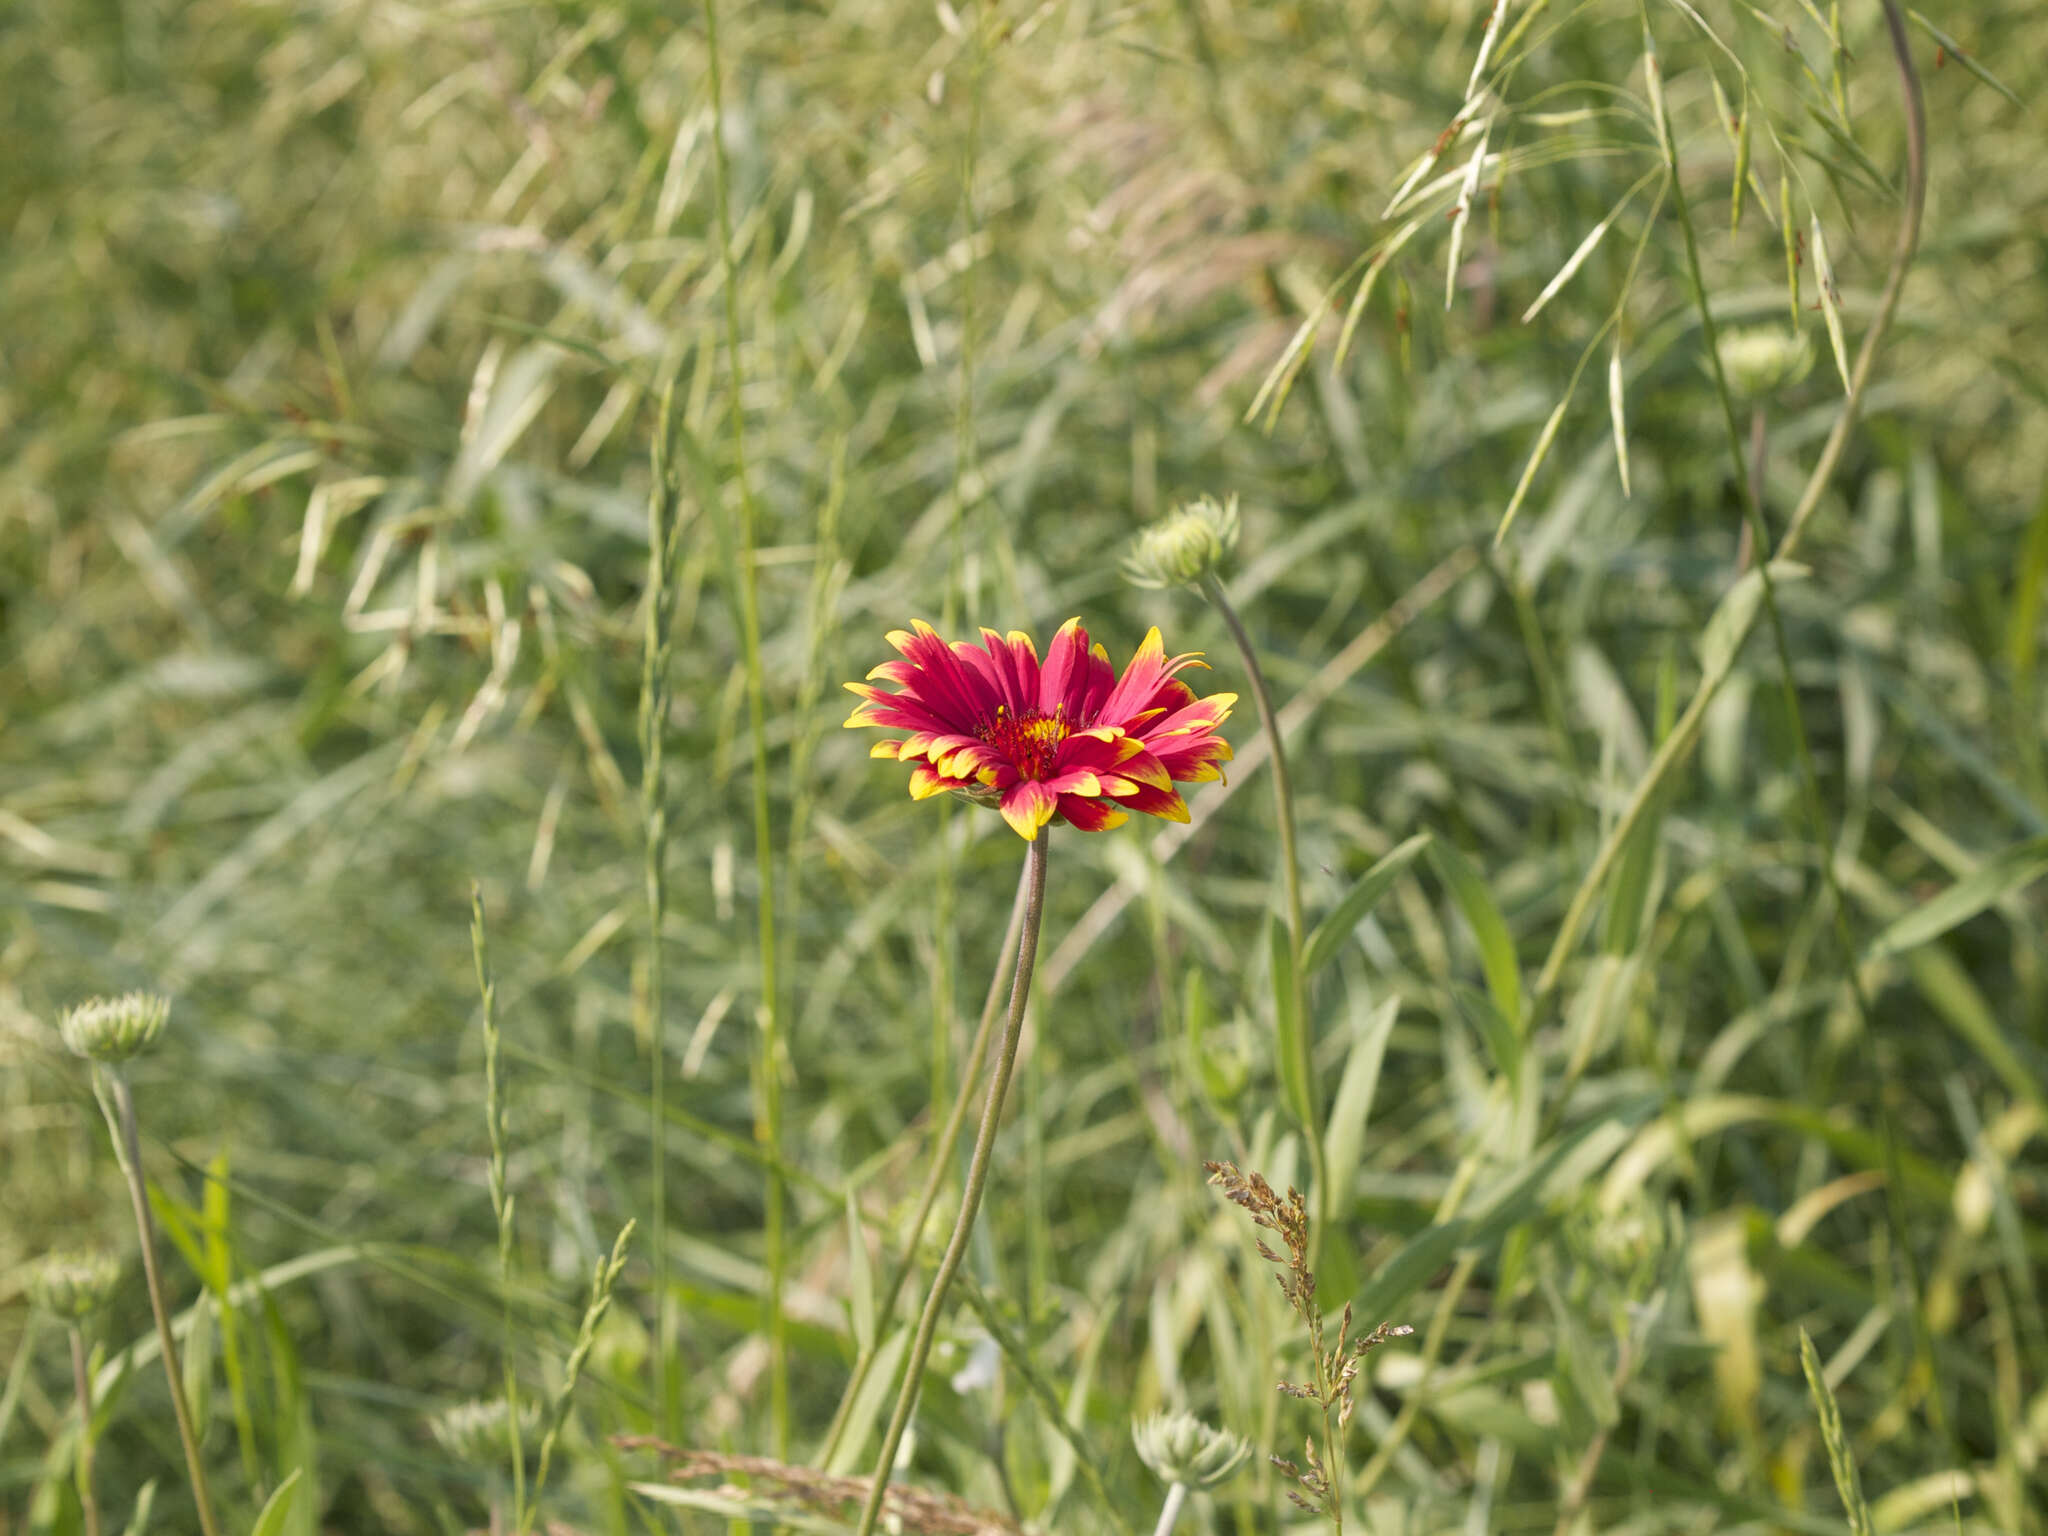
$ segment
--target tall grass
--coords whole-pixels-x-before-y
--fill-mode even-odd
[[[1248,694],[1239,626],[1274,706],[1233,718],[1231,781],[1192,792],[1193,824],[1062,837],[1012,1108],[923,1382],[895,1513],[1083,1531],[1150,1528],[1166,1494],[1132,1447],[1132,1422],[1185,1408],[1261,1453],[1173,1509],[1180,1530],[1278,1530],[1303,1433],[1340,1441],[1346,1521],[1371,1531],[1840,1529],[1852,1486],[1873,1530],[2039,1531],[2048,1334],[2040,1293],[2048,801],[2038,663],[2048,554],[2043,15],[2021,0],[1904,16],[1926,109],[1923,220],[1908,108],[1881,4],[1502,3],[721,7],[716,11],[21,4],[0,48],[0,1002],[0,1524],[81,1530],[69,1347],[25,1298],[46,1249],[134,1239],[88,1084],[49,1025],[77,997],[147,985],[177,997],[179,1028],[129,1069],[197,1440],[224,1525],[247,1531],[274,1494],[284,1530],[463,1530],[485,1519],[496,1469],[445,1453],[426,1421],[511,1379],[552,1428],[538,1516],[580,1530],[708,1529],[746,1515],[851,1524],[911,1327],[961,1171],[931,1153],[980,1064],[954,990],[1004,960],[1017,846],[995,816],[915,805],[837,724],[833,691],[913,616],[1046,633],[1076,611],[1121,662],[1152,622]],[[1195,1176],[1204,1159],[1311,1188],[1323,1309],[1414,1326],[1370,1355],[1341,1435],[1273,1389],[1306,1371],[1300,1327],[1244,1229]],[[90,1359],[103,1528],[195,1529],[145,1289],[131,1264]],[[1129,537],[1196,493],[1239,497],[1244,531],[1213,606],[1120,580]],[[1721,363],[1731,334],[1799,327],[1812,371],[1753,398]],[[463,908],[472,878],[491,917],[491,1086]],[[1284,742],[1302,915],[1289,923],[1268,783]],[[1279,1009],[1294,1006],[1311,1114],[1291,1105]]]

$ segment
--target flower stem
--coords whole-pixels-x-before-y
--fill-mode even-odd
[[[1028,859],[1020,878],[1009,922],[953,1106],[933,1148],[929,1168],[918,1205],[877,1308],[877,1340],[884,1334],[914,1261],[919,1241],[948,1169],[971,1101],[974,1085],[984,1064],[1002,994],[1002,983],[1008,976],[1020,940],[1031,888],[1030,864]],[[819,1466],[830,1466],[844,1433],[853,1402],[858,1398],[875,1361],[877,1350],[871,1347],[856,1363],[816,1461]]]
[[[1293,1011],[1299,1027],[1295,1031],[1299,1073],[1305,1089],[1306,1136],[1317,1199],[1310,1235],[1309,1264],[1313,1268],[1322,1235],[1334,1204],[1335,1192],[1328,1188],[1321,1122],[1320,1102],[1314,1086],[1313,1049],[1302,967],[1305,933],[1292,787],[1285,748],[1268,686],[1249,636],[1214,572],[1205,572],[1199,587],[1224,621],[1240,653],[1270,750],[1288,931]]]
[[[1034,967],[1043,910],[1049,828],[1027,845],[1025,909],[1007,1018],[953,1233],[928,1292],[855,1536],[873,1536],[897,1453],[918,1393],[946,1294],[966,1252],[985,1188],[1004,1103],[1017,1054]]]
[[[1154,1536],[1171,1536],[1181,1510],[1185,1503],[1189,1490],[1187,1484],[1177,1481],[1170,1485],[1154,1531]]]
[[[75,1322],[69,1329],[71,1355],[79,1420],[79,1442],[75,1462],[75,1480],[83,1512],[85,1536],[100,1536],[99,1512],[93,1489],[93,1422],[92,1385],[81,1328]]]
[[[132,1094],[120,1068],[100,1068],[114,1104],[108,1117],[119,1164],[126,1179],[139,1236],[144,1273],[158,1334],[174,1417],[189,1474],[191,1489],[204,1536],[220,1536],[185,1392],[170,1317],[155,1252],[154,1233],[140,1161],[139,1138]],[[109,1108],[103,1095],[103,1113]]]

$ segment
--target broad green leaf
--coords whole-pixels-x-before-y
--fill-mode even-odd
[[[1583,1315],[1562,1297],[1552,1280],[1546,1277],[1541,1287],[1557,1328],[1556,1352],[1563,1376],[1569,1381],[1597,1423],[1610,1428],[1620,1420],[1619,1404],[1608,1370],[1602,1365],[1598,1347],[1587,1329]]]
[[[1399,1010],[1399,997],[1390,995],[1368,1014],[1350,1050],[1332,1107],[1325,1138],[1325,1169],[1340,1203],[1331,1208],[1341,1213],[1353,1187],[1363,1151],[1365,1129],[1390,1034]]]
[[[868,1354],[874,1346],[876,1316],[872,1262],[854,1192],[849,1187],[845,1202],[851,1320],[857,1348],[862,1355]]]
[[[1519,1034],[1523,1015],[1521,980],[1513,940],[1496,902],[1477,869],[1453,845],[1438,839],[1427,846],[1431,860],[1470,927],[1476,941],[1489,992],[1503,1019]]]
[[[1915,986],[1946,1022],[1976,1050],[2014,1093],[2031,1103],[2048,1119],[2048,1095],[2006,1038],[1994,1011],[1965,969],[1942,946],[1923,946],[1913,951],[1906,963]]]
[[[143,1485],[137,1495],[129,1523],[125,1529],[124,1536],[146,1536],[151,1520],[158,1483],[156,1479],[152,1479]]]
[[[1939,937],[2014,892],[2024,888],[2048,873],[2048,837],[2036,837],[2013,845],[1990,859],[1937,895],[1888,925],[1870,945],[1868,954],[1871,959],[1889,957]]]
[[[1547,1144],[1539,1154],[1528,1159],[1512,1177],[1475,1201],[1475,1213],[1427,1228],[1407,1241],[1367,1282],[1355,1302],[1355,1314],[1363,1328],[1385,1321],[1404,1321],[1393,1314],[1463,1247],[1491,1245],[1520,1222],[1535,1218],[1545,1206],[1545,1188],[1554,1173],[1582,1144],[1612,1122],[1592,1121]]]
[[[302,1475],[301,1469],[295,1468],[270,1495],[251,1530],[251,1536],[280,1536],[289,1517]]]
[[[1287,1105],[1296,1122],[1305,1129],[1312,1125],[1310,1087],[1306,1074],[1306,1044],[1303,1033],[1304,1025],[1296,1006],[1297,998],[1287,931],[1283,925],[1274,922],[1268,927],[1275,1012],[1278,1066]]]
[[[881,1409],[896,1385],[896,1374],[910,1337],[910,1329],[907,1325],[897,1329],[881,1347],[862,1390],[850,1409],[837,1451],[824,1470],[833,1474],[843,1474],[861,1463]]]
[[[1516,1027],[1506,1019],[1489,996],[1470,986],[1454,983],[1451,990],[1460,1011],[1483,1040],[1496,1072],[1510,1083],[1519,1083],[1523,1061],[1522,1043]]]
[[[1700,645],[1702,671],[1709,677],[1723,676],[1732,666],[1742,644],[1753,627],[1762,598],[1762,568],[1753,568],[1742,576],[1723,596],[1702,634]],[[1774,584],[1781,585],[1803,579],[1811,573],[1808,567],[1792,561],[1773,561],[1769,568]]]
[[[1396,879],[1431,841],[1431,834],[1424,832],[1410,837],[1373,864],[1310,933],[1304,947],[1303,980],[1311,977],[1336,957],[1359,923],[1368,916]]]

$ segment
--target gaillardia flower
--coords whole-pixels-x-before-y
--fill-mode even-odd
[[[1104,651],[1073,618],[1058,630],[1042,663],[1029,635],[982,630],[983,645],[945,641],[922,620],[887,637],[904,659],[883,663],[868,675],[895,683],[894,694],[866,682],[845,685],[864,700],[845,724],[908,730],[908,738],[876,743],[870,755],[915,764],[909,791],[918,800],[949,791],[997,808],[1019,836],[1032,840],[1054,814],[1083,831],[1105,830],[1125,822],[1128,810],[1185,822],[1189,811],[1173,783],[1216,781],[1233,753],[1217,731],[1237,699],[1228,692],[1200,698],[1175,675],[1191,665],[1205,666],[1197,653],[1167,658],[1157,629],[1152,629],[1119,678]]]

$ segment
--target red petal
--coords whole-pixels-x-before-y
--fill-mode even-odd
[[[1038,780],[1020,780],[1002,792],[1000,804],[1003,817],[1020,836],[1035,841],[1039,830],[1051,817],[1058,807],[1059,797]]]
[[[1077,617],[1067,620],[1050,643],[1039,678],[1038,710],[1050,716],[1064,706],[1068,720],[1080,719],[1080,687],[1085,683],[1088,654],[1088,638]]]
[[[1058,813],[1066,822],[1084,832],[1104,831],[1123,824],[1128,818],[1125,813],[1098,800],[1072,795],[1062,795],[1059,800]]]

